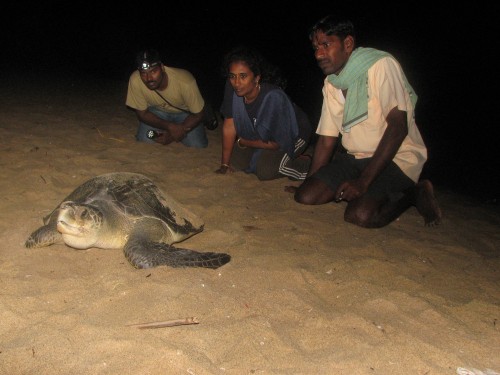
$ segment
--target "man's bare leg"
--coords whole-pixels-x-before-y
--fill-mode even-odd
[[[412,198],[407,195],[403,195],[398,201],[389,201],[388,199],[378,200],[367,196],[363,196],[355,200],[349,202],[344,214],[345,221],[365,228],[380,228],[385,226],[395,220],[412,205]]]
[[[434,226],[440,224],[442,216],[440,208],[434,193],[432,183],[428,180],[422,180],[403,194],[401,198],[395,201],[390,201],[386,199],[381,201],[368,197],[362,197],[348,203],[344,216],[345,221],[366,228],[379,228],[387,225],[396,219],[411,206],[416,206],[419,213],[423,216],[426,226]],[[285,187],[285,191],[295,194],[295,200],[300,203],[305,204],[322,204],[330,202],[334,199],[334,193],[321,181],[310,177],[306,182],[298,188],[294,187]]]
[[[411,206],[415,206],[424,219],[426,226],[434,226],[440,224],[442,215],[439,205],[435,197],[432,183],[428,180],[422,180],[403,194],[400,199],[394,201],[384,200],[377,200],[369,197],[363,196],[349,203],[344,215],[346,221],[359,226],[367,228],[379,228],[387,225],[396,219]]]
[[[419,213],[423,216],[426,226],[431,226],[440,225],[442,217],[442,213],[434,193],[433,187],[432,183],[428,180],[423,180],[418,182],[416,186],[416,200],[415,205]]]
[[[299,187],[295,188],[290,186],[285,187],[285,191],[289,192],[294,193],[294,198],[296,202],[308,205],[315,205],[324,204],[333,201],[335,196],[335,192],[330,189],[324,182],[318,179],[313,177],[308,177]]]

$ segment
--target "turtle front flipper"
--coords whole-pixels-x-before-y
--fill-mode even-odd
[[[31,234],[25,243],[25,248],[37,248],[49,246],[58,242],[62,241],[62,236],[57,230],[55,222],[50,222],[50,223],[39,228]]]
[[[175,248],[174,246],[163,243],[157,243],[140,237],[130,239],[124,247],[124,254],[128,261],[136,268],[150,268],[163,265],[174,267],[199,267],[215,269],[229,262],[231,258],[230,255],[224,253],[204,252],[200,252],[192,250],[180,248]]]

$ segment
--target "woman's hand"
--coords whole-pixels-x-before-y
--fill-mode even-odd
[[[227,164],[221,164],[220,168],[215,171],[215,173],[222,174],[226,174],[234,172],[234,170]]]

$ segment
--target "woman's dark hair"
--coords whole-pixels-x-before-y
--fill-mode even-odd
[[[347,19],[335,17],[332,15],[328,15],[320,20],[314,25],[312,27],[309,34],[309,39],[312,40],[314,36],[317,32],[321,32],[329,36],[334,35],[338,37],[343,40],[349,35],[355,39],[355,31],[353,23]]]
[[[244,62],[254,74],[262,76],[260,82],[273,84],[283,89],[285,89],[287,81],[281,76],[281,70],[266,60],[260,52],[253,48],[245,46],[238,46],[229,51],[224,57],[222,67],[222,72],[224,77],[228,76],[230,65],[235,62]]]

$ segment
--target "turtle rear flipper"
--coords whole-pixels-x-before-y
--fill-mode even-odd
[[[136,268],[150,268],[163,265],[177,268],[182,267],[199,267],[215,269],[229,262],[231,258],[230,255],[224,253],[204,252],[200,252],[187,249],[179,248],[163,243],[157,243],[142,239],[131,239],[124,247],[124,254],[128,261]]]
[[[62,236],[57,230],[55,223],[50,223],[47,225],[45,225],[39,228],[31,234],[25,243],[25,248],[37,248],[49,246],[58,242],[62,241]]]

